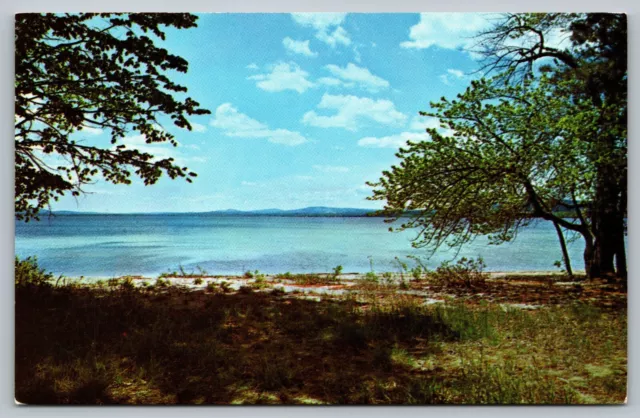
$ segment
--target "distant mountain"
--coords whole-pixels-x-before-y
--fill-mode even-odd
[[[347,208],[319,207],[307,207],[305,208],[289,210],[277,209],[269,209],[245,211],[234,210],[214,211],[202,213],[209,215],[234,216],[288,216],[311,217],[352,217],[371,216],[377,211],[369,209]]]
[[[331,207],[317,206],[290,210],[276,209],[274,208],[270,209],[252,210],[246,211],[234,209],[220,210],[204,212],[166,212],[118,214],[110,213],[87,212],[63,211],[54,211],[50,214],[57,215],[177,215],[220,216],[273,216],[306,217],[354,217],[375,216],[376,210],[371,209],[349,208],[335,208]],[[50,213],[46,212],[41,214],[41,216],[46,216]]]

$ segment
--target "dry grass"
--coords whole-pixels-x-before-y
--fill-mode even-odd
[[[73,286],[21,285],[16,287],[16,399],[27,404],[235,404],[240,403],[315,404],[423,404],[438,403],[471,404],[622,403],[626,394],[626,310],[622,306],[573,301],[533,310],[512,309],[499,304],[473,300],[424,305],[424,297],[394,292],[392,288],[366,290],[315,302],[268,291],[210,292],[189,290],[171,286],[150,290],[127,286],[124,280],[118,287],[98,288]]]

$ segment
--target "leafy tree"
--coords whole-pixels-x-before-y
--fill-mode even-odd
[[[626,232],[627,198],[627,23],[626,15],[597,13],[585,14],[552,14],[510,14],[479,36],[478,53],[484,55],[484,70],[501,72],[508,81],[529,79],[537,75],[536,68],[549,74],[554,82],[572,81],[571,100],[578,101],[589,100],[598,113],[597,128],[592,134],[581,139],[590,143],[587,156],[595,168],[595,191],[590,214],[595,246],[590,273],[592,277],[613,274],[615,270],[619,276],[626,277],[626,260],[624,236]],[[554,40],[563,37],[568,38],[571,45],[559,46]]]
[[[496,244],[513,239],[520,228],[537,218],[553,222],[559,234],[567,268],[571,271],[561,228],[581,235],[585,242],[585,265],[590,268],[594,250],[592,226],[584,212],[590,209],[584,205],[591,200],[594,192],[593,164],[584,156],[588,153],[588,143],[582,139],[592,134],[597,125],[598,113],[588,101],[569,105],[562,89],[571,88],[565,84],[560,86],[546,78],[518,85],[499,86],[488,80],[473,81],[468,89],[455,100],[442,99],[430,105],[434,111],[423,115],[440,119],[445,132],[429,129],[430,140],[410,143],[396,154],[401,163],[384,172],[379,182],[369,184],[374,187],[373,200],[386,200],[385,211],[394,220],[403,219],[399,229],[418,228],[419,234],[413,246],[461,245],[479,235],[489,235],[491,242]],[[560,204],[577,214],[575,218],[565,218],[554,212]],[[400,216],[405,212],[419,210],[419,215],[409,218]]]
[[[27,220],[36,216],[40,210],[67,192],[77,196],[82,192],[82,187],[100,176],[109,182],[129,184],[134,173],[147,185],[154,184],[164,173],[171,178],[186,177],[187,182],[195,175],[186,168],[177,166],[171,158],[159,159],[148,153],[126,147],[121,141],[129,132],[136,131],[145,137],[147,143],[167,142],[178,145],[173,135],[160,128],[159,117],[168,117],[177,127],[191,129],[187,116],[211,113],[183,93],[188,89],[170,80],[168,71],[187,72],[188,62],[154,43],[154,39],[165,40],[165,28],[172,27],[180,29],[195,27],[197,17],[189,14],[88,14],[20,14],[16,16],[15,33],[16,61],[15,100],[15,163],[16,189],[15,208],[17,218]],[[90,143],[73,139],[92,128],[110,132],[110,143]]]

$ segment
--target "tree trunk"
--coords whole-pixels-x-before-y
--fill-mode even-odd
[[[573,274],[569,255],[567,250],[566,243],[562,230],[559,224],[554,221],[553,223],[557,233],[561,248],[566,271],[569,277],[573,277]]]
[[[586,274],[587,278],[591,278],[595,277],[593,272],[594,266],[593,261],[594,263],[594,255],[595,251],[592,237],[587,234],[582,234],[585,241],[585,249],[583,254]]]

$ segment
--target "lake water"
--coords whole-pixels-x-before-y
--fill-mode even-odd
[[[336,265],[342,265],[345,272],[370,272],[370,259],[376,272],[399,271],[395,256],[408,262],[407,255],[430,257],[425,264],[432,268],[455,256],[456,251],[442,249],[433,254],[427,249],[411,248],[411,238],[415,236],[415,231],[391,233],[382,218],[240,217],[193,215],[62,215],[28,223],[16,221],[16,254],[21,257],[36,255],[41,266],[54,273],[70,276],[116,276],[128,274],[153,275],[183,267],[187,272],[196,271],[198,266],[211,274],[240,274],[247,270],[259,270],[266,273],[330,272]],[[554,227],[548,222],[538,222],[522,231],[514,242],[489,247],[485,238],[479,238],[461,249],[458,256],[475,257],[482,255],[489,271],[542,271],[555,270],[553,262],[562,258]],[[583,269],[581,239],[569,245],[574,270]]]

